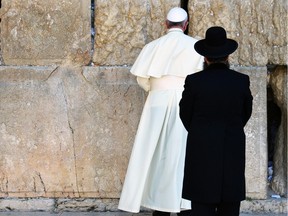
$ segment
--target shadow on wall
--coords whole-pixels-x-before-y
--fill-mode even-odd
[[[268,155],[268,180],[273,191],[282,196],[287,197],[287,169],[288,165],[287,154],[287,91],[287,66],[272,66],[268,67],[268,76],[269,78],[267,92],[267,121]]]

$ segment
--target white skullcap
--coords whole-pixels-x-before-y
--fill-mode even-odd
[[[172,22],[181,22],[187,19],[187,12],[183,9],[178,7],[174,7],[176,8],[172,8],[168,13],[167,16],[167,20],[171,21]]]

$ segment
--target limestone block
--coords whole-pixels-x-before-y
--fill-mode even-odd
[[[75,153],[73,147],[73,134],[69,126],[69,119],[67,115],[67,99],[61,83],[54,86],[46,80],[54,69],[53,67],[22,68],[16,67],[0,67],[0,153],[0,196],[21,197],[53,195],[55,194],[76,191]]]
[[[63,62],[69,61],[76,64],[87,65],[91,59],[90,54],[91,46],[90,19],[91,21],[90,0],[81,0],[83,1],[73,0],[68,1],[62,0],[52,0],[48,1],[38,0],[3,0],[1,11],[1,49],[5,65],[44,65],[59,64]]]
[[[110,1],[104,0],[95,0],[95,24],[96,30],[94,50],[93,61],[96,65],[116,65],[133,64],[139,53],[145,44],[159,37],[165,33],[165,21],[166,15],[170,8],[175,6],[179,6],[179,1],[173,0],[158,1],[144,0],[129,0],[125,1],[111,0]]]
[[[266,67],[241,67],[239,66],[234,68],[235,70],[243,73],[249,75],[250,79],[250,87],[253,97],[253,108],[252,115],[245,128],[246,138],[246,187],[247,197],[254,199],[266,199],[267,197],[267,131],[266,125],[267,123],[266,92],[266,77],[267,71]]]
[[[287,176],[288,168],[287,153],[288,155],[287,132],[287,91],[288,87],[287,82],[287,67],[279,66],[271,73],[269,83],[273,90],[277,105],[281,108],[281,121],[276,138],[274,157],[274,174],[271,185],[274,191],[282,196],[287,196]]]
[[[118,198],[122,187],[138,123],[145,99],[145,93],[138,87],[134,76],[130,75],[129,68],[105,68],[89,67],[85,68],[66,66],[59,67],[0,67],[0,165],[0,196],[19,197],[87,197]]]
[[[72,212],[70,211],[75,211],[80,212],[78,211],[85,212],[89,211],[98,212],[104,212],[106,211],[111,212],[115,212],[119,211],[118,208],[118,199],[99,199],[85,198],[77,199],[73,198],[75,199],[58,199],[56,203],[57,209],[55,209],[55,211],[60,212],[66,211]]]
[[[55,200],[51,199],[27,199],[22,198],[18,199],[1,199],[0,202],[0,210],[3,211],[8,211],[6,210],[13,211],[32,211],[30,210],[37,211],[53,211],[55,206]]]
[[[288,212],[288,204],[287,199],[268,199],[266,200],[246,200],[241,202],[241,209],[240,207],[241,212],[249,213],[249,215],[260,215],[264,213],[265,215],[265,213],[269,215],[278,215],[282,214],[286,215]]]
[[[71,91],[71,97],[75,99],[75,108],[78,103],[79,108],[75,109],[74,122],[76,130],[74,130],[75,142],[78,143],[77,148],[77,161],[82,166],[77,169],[79,190],[85,192],[85,196],[97,196],[103,198],[118,198],[120,193],[125,176],[135,135],[145,99],[145,94],[139,87],[135,81],[135,77],[130,74],[129,68],[121,67],[106,68],[88,67],[84,69],[83,75],[93,89],[98,95],[96,98],[92,91],[83,90],[83,95],[78,98],[74,98],[75,92]]]
[[[239,47],[231,59],[231,63],[238,65],[264,66],[268,64],[275,64],[286,65],[287,55],[287,4],[286,0],[274,0],[268,1],[256,0],[247,0],[243,1],[235,0],[228,1],[224,0],[189,0],[189,12],[190,16],[189,33],[194,36],[206,37],[205,36],[206,29],[211,26],[218,25],[223,27],[226,29],[228,37],[235,39],[239,43]]]

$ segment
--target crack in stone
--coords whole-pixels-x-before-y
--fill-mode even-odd
[[[46,192],[46,187],[41,175],[40,172],[36,172],[36,173],[40,180],[41,184],[43,187],[44,192],[46,193],[47,191]],[[35,189],[34,187],[36,193],[36,187],[34,184]],[[35,184],[35,181],[34,182]]]
[[[68,107],[68,100],[66,95],[65,92],[63,85],[63,82],[62,85],[61,84],[63,94],[66,107],[67,121],[69,128],[71,132],[72,137],[73,149],[74,162],[75,176],[76,185],[78,196],[80,192],[79,191],[78,179],[77,166],[77,159],[75,147],[74,131],[74,127],[73,129],[69,116]]]
[[[58,66],[54,69],[53,70],[44,81],[46,81],[56,72],[54,71],[58,71],[56,70],[60,67]]]

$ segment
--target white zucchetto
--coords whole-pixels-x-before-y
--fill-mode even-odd
[[[188,15],[187,17],[187,12],[183,9],[179,7],[174,7],[176,8],[172,8],[168,13],[167,16],[167,20],[171,21],[172,22],[181,22],[187,19]]]

